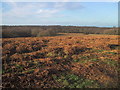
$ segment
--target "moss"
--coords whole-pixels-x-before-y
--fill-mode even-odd
[[[74,59],[76,60],[72,60],[75,62],[79,62],[79,59]]]
[[[79,58],[81,59],[88,59],[88,56],[83,56],[81,57]]]
[[[97,52],[99,53],[100,52],[106,51],[102,49],[95,49],[92,51]]]
[[[53,77],[55,80],[61,83],[62,83],[62,85],[66,88],[87,88],[91,87],[96,88],[94,87],[99,87],[99,86],[96,81],[91,80],[83,78],[83,77],[78,76],[74,74],[64,74],[66,73],[63,74],[60,76],[56,78],[57,77]]]
[[[98,61],[98,59],[96,58],[92,59],[89,60],[91,61]]]
[[[63,85],[68,86],[69,84],[70,83],[66,80],[64,80],[63,83]]]
[[[52,52],[49,52],[47,55],[47,57],[54,57],[56,55]]]
[[[95,58],[91,59],[81,60],[78,62],[81,63],[93,62],[99,61],[99,59]]]
[[[105,59],[103,62],[109,65],[113,66],[117,66],[118,64],[118,62],[111,59]]]
[[[115,55],[118,53],[114,52],[106,52],[106,54],[110,54]]]

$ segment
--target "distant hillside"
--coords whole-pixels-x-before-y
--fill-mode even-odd
[[[2,26],[2,37],[5,38],[20,37],[32,37],[47,36],[56,36],[58,32],[59,33],[77,33],[92,34],[105,34],[118,35],[118,28],[111,28],[101,27],[103,28],[99,27],[89,27],[73,26]]]

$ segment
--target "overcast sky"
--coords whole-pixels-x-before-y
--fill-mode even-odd
[[[116,2],[43,2],[22,2],[2,2],[2,24],[17,25],[38,25],[55,25],[75,25],[92,26],[117,26],[118,22],[118,3]]]

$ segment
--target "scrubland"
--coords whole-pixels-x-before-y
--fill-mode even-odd
[[[119,58],[118,56],[119,52],[118,48],[120,47],[120,44],[118,44],[118,40],[119,36],[115,35],[73,35],[75,36],[63,35],[65,36],[45,37],[37,37],[15,38],[3,38],[2,42],[2,46],[1,48],[3,52],[2,53],[2,72],[3,88],[19,88],[17,89],[24,88],[117,88],[118,86],[118,72],[120,69],[118,68]]]

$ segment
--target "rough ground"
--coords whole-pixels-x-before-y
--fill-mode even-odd
[[[117,88],[118,86],[118,71],[120,70],[118,67],[118,49],[120,46],[118,43],[118,36],[112,35],[82,35],[80,36],[68,36],[46,37],[38,37],[32,38],[34,37],[26,38],[9,38],[3,39],[2,43],[3,47],[1,49],[3,50],[2,61],[2,66],[3,70],[2,75],[3,84],[3,88]]]

